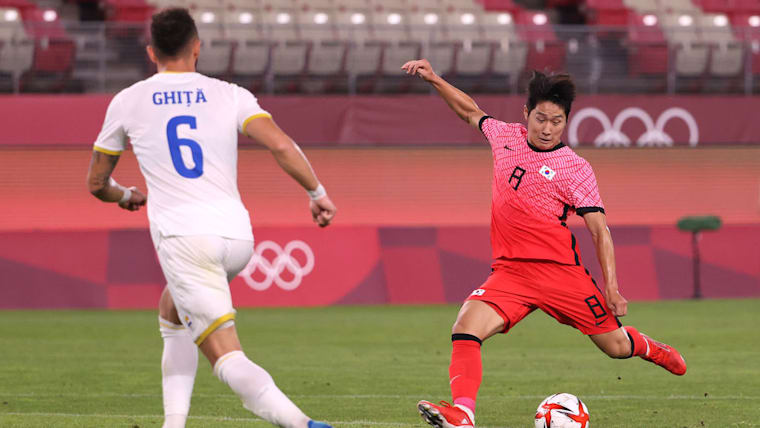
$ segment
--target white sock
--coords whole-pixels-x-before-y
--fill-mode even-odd
[[[184,428],[190,406],[191,397],[198,363],[198,349],[193,340],[188,329],[181,325],[174,324],[164,319],[159,316],[159,325],[164,344],[162,359],[162,376],[163,400],[165,419],[163,428]]]
[[[262,418],[275,425],[286,428],[304,428],[308,426],[309,418],[283,393],[278,389],[269,373],[248,359],[242,351],[234,351],[221,356],[214,366],[214,372],[219,379],[230,387],[241,399],[245,408]]]

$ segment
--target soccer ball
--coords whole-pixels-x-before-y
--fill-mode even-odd
[[[587,407],[580,399],[573,395],[568,393],[560,393],[549,396],[538,406],[535,418],[535,428],[590,428],[589,415]]]

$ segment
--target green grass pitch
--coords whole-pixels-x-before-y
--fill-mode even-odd
[[[478,402],[478,424],[482,427],[530,427],[537,404],[546,396],[556,392],[571,392],[587,402],[593,427],[760,427],[760,300],[715,300],[711,301],[677,301],[631,304],[625,322],[680,349],[688,362],[688,374],[679,378],[643,360],[611,360],[574,329],[560,325],[539,311],[530,316],[505,336],[496,336],[484,344],[484,378]],[[312,417],[332,422],[336,427],[423,427],[414,405],[419,399],[448,400],[449,331],[458,307],[442,306],[388,306],[270,309],[247,309],[239,311],[237,324],[245,350],[252,359],[270,371],[280,387]],[[156,311],[0,311],[0,427],[161,427],[162,419],[160,376],[161,340],[157,331]],[[212,375],[207,361],[200,361],[188,427],[263,427],[268,426],[243,409],[238,399]]]

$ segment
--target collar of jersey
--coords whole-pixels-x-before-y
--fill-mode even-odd
[[[553,147],[548,149],[541,149],[533,145],[528,141],[526,139],[526,142],[530,149],[536,152],[551,152],[559,149],[566,146],[565,145],[565,144],[561,142]]]

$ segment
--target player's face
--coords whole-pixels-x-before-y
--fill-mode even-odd
[[[566,125],[566,116],[563,108],[555,103],[548,101],[544,101],[537,104],[535,108],[529,112],[525,107],[524,114],[527,121],[528,137],[529,142],[540,149],[550,149],[560,143],[561,137]]]

